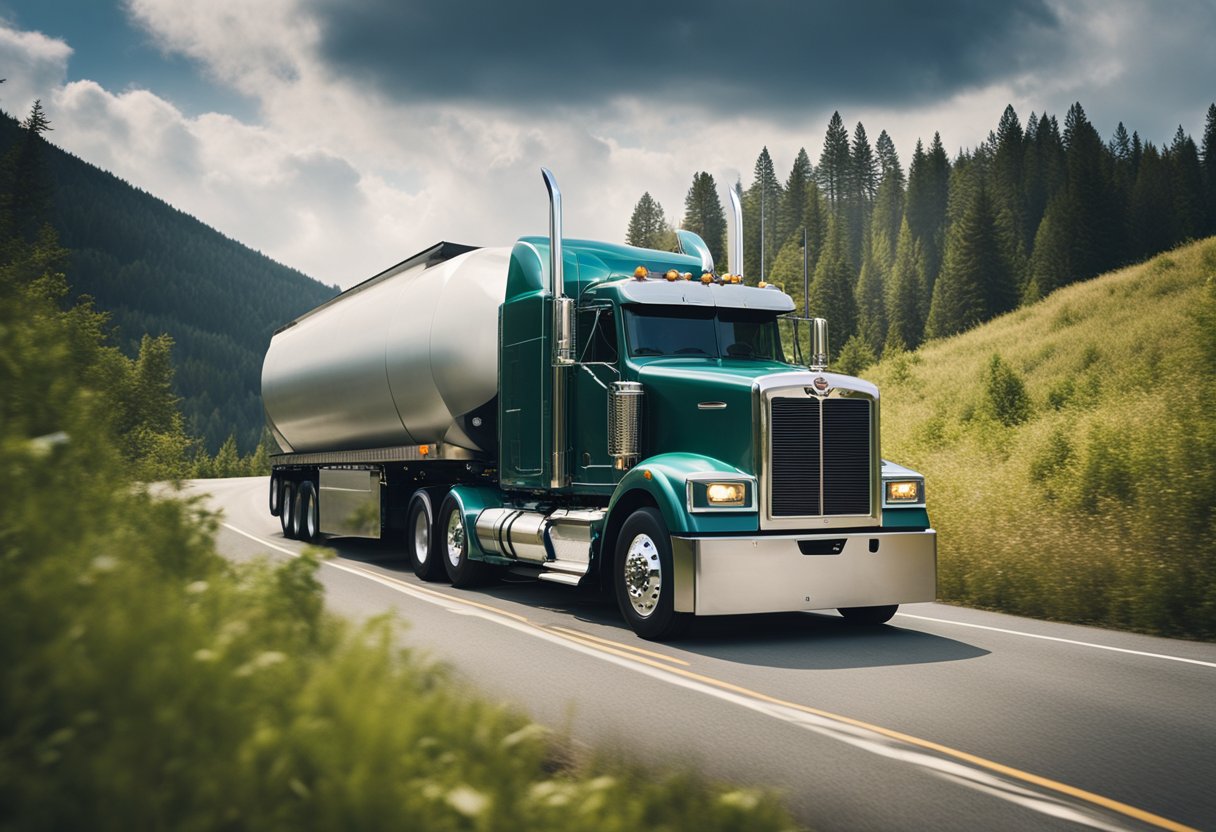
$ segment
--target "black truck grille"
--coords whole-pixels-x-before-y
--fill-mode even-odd
[[[870,481],[872,464],[870,435],[871,401],[860,398],[807,399],[780,397],[770,400],[771,515],[778,517],[849,515],[871,515]]]

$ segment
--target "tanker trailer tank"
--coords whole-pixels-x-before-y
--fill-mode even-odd
[[[473,425],[493,426],[498,366],[496,337],[498,308],[504,299],[510,248],[486,248],[469,251],[437,264],[424,253],[354,288],[275,333],[263,364],[262,389],[267,419],[283,451],[297,453],[369,449],[443,442],[491,455],[497,438],[493,429],[474,430]]]

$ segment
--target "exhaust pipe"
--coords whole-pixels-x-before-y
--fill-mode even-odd
[[[550,207],[549,247],[550,251],[550,293],[553,307],[551,331],[552,345],[551,364],[552,376],[551,426],[551,487],[556,489],[569,486],[567,436],[567,377],[566,368],[574,363],[574,339],[573,334],[574,300],[564,295],[564,267],[563,263],[561,194],[552,171],[542,167],[542,175],[548,192]]]
[[[823,318],[814,318],[810,320],[811,330],[811,351],[809,369],[816,372],[821,372],[827,370],[829,353],[828,334],[828,321]]]
[[[744,276],[743,258],[743,224],[742,209],[739,197],[734,187],[729,187],[728,193],[734,219],[734,228],[731,235],[730,266],[736,275]]]

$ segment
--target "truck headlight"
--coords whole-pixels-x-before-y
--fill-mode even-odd
[[[885,501],[888,505],[917,504],[924,502],[922,480],[893,480],[885,482]]]
[[[748,479],[719,479],[709,474],[694,474],[687,479],[687,505],[690,512],[736,511],[755,511],[755,481]]]
[[[706,492],[708,504],[716,506],[741,506],[745,504],[746,498],[746,485],[742,483],[733,483],[713,482],[708,484]]]

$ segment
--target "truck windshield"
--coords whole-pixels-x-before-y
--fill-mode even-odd
[[[634,356],[671,355],[773,360],[784,361],[776,321],[772,312],[725,308],[687,307],[683,308],[633,306],[625,308],[624,319],[630,354]]]

